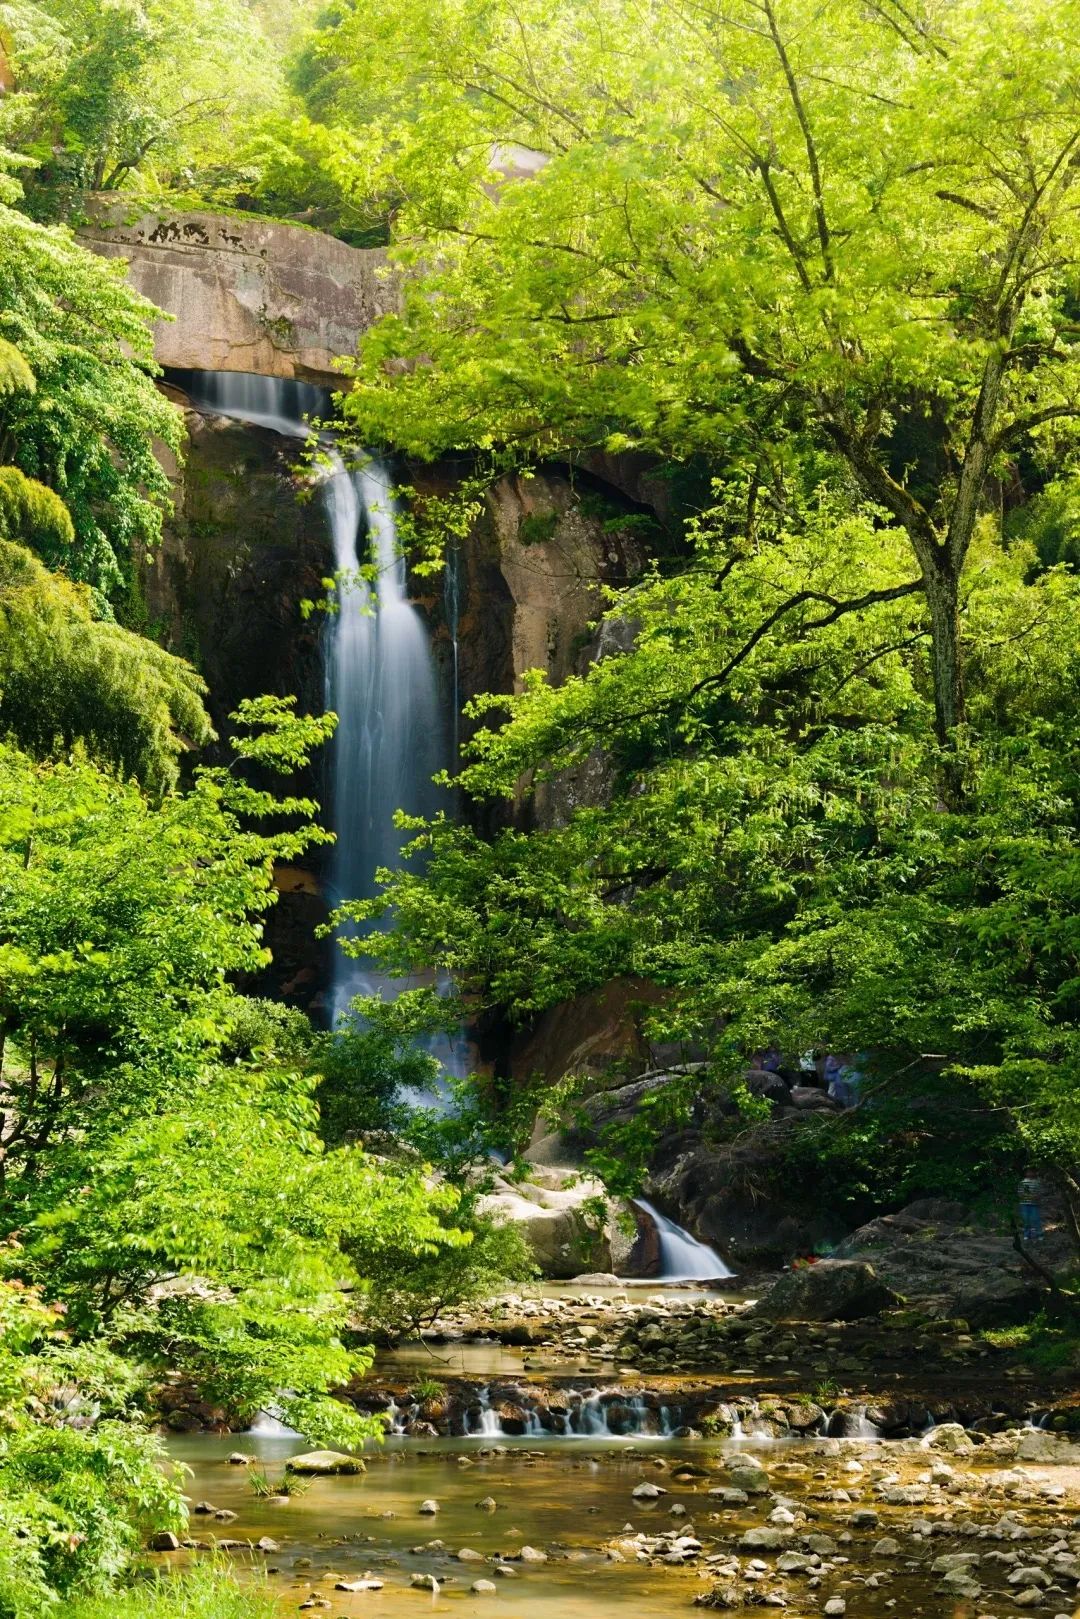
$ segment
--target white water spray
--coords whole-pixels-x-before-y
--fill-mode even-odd
[[[660,1251],[660,1272],[654,1280],[666,1282],[689,1282],[725,1279],[734,1274],[711,1248],[697,1240],[682,1228],[662,1214],[649,1201],[639,1198],[634,1201],[655,1223],[659,1235]]]

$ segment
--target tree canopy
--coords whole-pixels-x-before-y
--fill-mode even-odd
[[[1067,897],[1075,885],[1075,580],[1065,571],[1076,473],[1077,113],[1068,6],[1034,3],[1020,13],[957,0],[911,9],[754,0],[727,6],[471,3],[427,11],[403,0],[371,20],[347,10],[334,27],[335,105],[350,124],[341,148],[358,192],[393,197],[393,251],[406,272],[403,309],[365,337],[342,410],[357,436],[427,458],[467,450],[495,469],[555,461],[602,470],[617,456],[703,470],[713,481],[712,507],[693,515],[683,545],[608,608],[623,630],[583,674],[553,691],[535,674],[517,700],[481,700],[461,784],[476,800],[508,804],[555,780],[569,809],[552,825],[502,827],[480,808],[471,825],[417,827],[423,871],[387,875],[387,898],[351,911],[397,919],[368,948],[399,970],[406,959],[453,973],[466,996],[522,1019],[628,970],[665,988],[658,1031],[704,1043],[714,1069],[730,1076],[761,1046],[867,1051],[882,1075],[919,1063],[980,1084],[1066,1179],[1073,1174],[1077,937]]]

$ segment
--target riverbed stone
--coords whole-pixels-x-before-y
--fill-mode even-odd
[[[363,1459],[331,1450],[317,1450],[288,1458],[285,1463],[286,1471],[305,1476],[355,1475],[367,1471]]]
[[[430,1573],[412,1573],[409,1585],[414,1589],[420,1589],[438,1593],[441,1588],[438,1579]]]
[[[971,1454],[975,1448],[975,1443],[960,1423],[945,1423],[934,1427],[921,1441],[924,1448],[932,1450],[944,1451],[951,1454]]]
[[[479,1579],[470,1585],[470,1591],[474,1594],[490,1595],[496,1593],[497,1587],[494,1581],[487,1579]]]
[[[748,1495],[763,1494],[768,1492],[770,1485],[769,1475],[763,1467],[750,1459],[739,1458],[727,1461],[726,1468],[731,1487],[744,1492]]]
[[[750,1550],[775,1550],[788,1546],[793,1539],[793,1530],[769,1526],[760,1526],[745,1530],[738,1543],[740,1548]]]
[[[433,1498],[428,1498],[421,1502],[418,1509],[419,1515],[432,1516],[436,1515],[439,1511],[439,1502]]]

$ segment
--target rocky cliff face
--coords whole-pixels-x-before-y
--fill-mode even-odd
[[[355,352],[358,335],[396,304],[395,282],[387,271],[383,250],[353,248],[320,232],[246,216],[226,216],[204,212],[132,214],[130,204],[99,199],[79,239],[102,256],[127,259],[131,283],[174,319],[158,322],[155,333],[156,358],[166,367],[244,372],[339,385],[336,361]]]
[[[297,443],[272,431],[193,409],[180,388],[171,386],[172,397],[187,407],[188,445],[184,465],[173,469],[176,505],[161,548],[141,569],[146,618],[153,634],[196,664],[208,683],[215,728],[225,733],[229,714],[241,699],[266,691],[296,695],[303,709],[319,710],[324,702],[321,612],[305,615],[301,605],[324,595],[321,581],[334,569],[323,503],[297,466]],[[507,477],[495,485],[457,557],[457,658],[453,646],[454,619],[442,584],[415,580],[414,598],[428,617],[443,700],[449,711],[455,687],[461,704],[481,692],[519,690],[524,670],[541,667],[556,682],[584,664],[596,648],[591,626],[601,609],[601,588],[639,570],[644,551],[631,530],[619,531],[619,515],[629,509],[624,497],[578,486],[557,470],[527,480]],[[314,926],[325,918],[319,861],[280,874],[281,900],[270,920],[268,940],[276,958],[263,988],[318,1014],[327,974],[327,948],[312,938]],[[449,468],[407,469],[404,478],[422,487],[447,489],[454,479]],[[567,795],[585,788],[563,784],[538,806],[544,818],[565,813]],[[325,802],[327,784],[317,768],[299,786]]]

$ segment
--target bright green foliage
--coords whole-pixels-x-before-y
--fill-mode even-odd
[[[378,997],[357,998],[351,1005],[352,1017],[337,1030],[320,1038],[312,1064],[319,1077],[318,1094],[322,1134],[332,1144],[363,1136],[367,1132],[404,1131],[408,1124],[408,1109],[402,1105],[402,1092],[423,1093],[435,1089],[440,1065],[423,1047],[423,1037],[437,1026],[443,1008],[423,991],[405,991],[390,1002]]]
[[[17,541],[46,550],[59,557],[73,546],[75,538],[74,527],[66,507],[55,492],[33,479],[27,477],[15,467],[0,467],[0,539]]]
[[[0,339],[0,396],[19,391],[33,391],[36,385],[33,374],[21,353],[12,343]]]
[[[390,971],[416,961],[452,975],[464,995],[522,1020],[621,975],[641,976],[668,991],[650,1023],[656,1038],[708,1045],[715,1079],[732,1080],[751,1052],[775,1044],[794,1062],[808,1047],[862,1052],[878,1080],[915,1064],[952,1073],[1007,1109],[1028,1150],[1067,1176],[1080,1151],[1075,1105],[1080,934],[1077,927],[1076,766],[1080,584],[1061,570],[1030,576],[1032,552],[1002,553],[986,528],[973,553],[962,621],[969,672],[971,739],[964,752],[964,809],[949,811],[939,795],[925,616],[914,596],[836,615],[833,605],[853,576],[870,593],[904,542],[874,513],[851,510],[820,487],[800,509],[791,486],[785,516],[763,515],[751,545],[733,518],[747,496],[736,487],[699,528],[694,564],[676,578],[651,578],[619,596],[612,614],[634,627],[632,651],[602,659],[555,691],[535,677],[518,699],[489,699],[480,710],[509,709],[508,723],[477,735],[460,782],[481,803],[555,780],[568,798],[586,766],[594,792],[564,822],[547,830],[481,833],[442,821],[420,833],[426,871],[393,876],[387,889],[397,928],[369,936],[367,947]],[[762,631],[777,605],[803,598]],[[384,908],[378,901],[353,911],[366,917]]]
[[[400,261],[413,271],[403,310],[368,335],[346,409],[360,436],[428,457],[456,447],[492,448],[514,458],[645,449],[683,460],[693,452],[778,473],[806,433],[895,525],[904,541],[878,590],[920,592],[930,611],[938,740],[952,741],[966,714],[957,621],[960,585],[990,481],[1021,448],[1052,461],[1070,453],[1080,400],[1075,318],[1077,95],[1070,43],[1080,16],[1074,0],[1035,0],[1021,8],[951,0],[903,20],[836,1],[752,0],[688,11],[673,0],[642,9],[618,0],[463,1],[447,8],[394,0],[374,19],[358,8],[335,31],[343,104],[359,109],[341,156],[363,193],[393,192]]]
[[[243,1414],[280,1399],[294,1424],[320,1443],[355,1444],[368,1429],[349,1407],[325,1397],[367,1363],[346,1340],[350,1318],[384,1249],[413,1263],[472,1240],[454,1224],[459,1193],[430,1186],[420,1160],[384,1167],[351,1148],[323,1148],[305,1046],[293,1019],[246,1005],[228,980],[265,964],[261,915],[274,898],[273,867],[324,835],[305,819],[315,806],[252,786],[226,768],[201,770],[191,791],[155,802],[85,763],[39,766],[10,747],[0,753],[0,1221],[22,1241],[6,1258],[7,1273],[36,1283],[66,1306],[68,1323],[82,1341],[103,1337],[151,1363],[186,1369],[209,1395]],[[332,731],[333,720],[298,716],[286,699],[247,702],[238,713],[237,763],[290,772]],[[253,820],[285,815],[292,826],[276,832],[249,829]]]
[[[441,823],[419,832],[428,872],[390,880],[398,932],[371,938],[371,951],[393,970],[418,962],[452,973],[464,993],[522,1019],[617,976],[638,975],[668,991],[656,1033],[708,1046],[715,1078],[728,1082],[762,1045],[862,1052],[879,1080],[912,1064],[959,1079],[1008,1112],[1016,1139],[1058,1172],[1077,1208],[1076,1038],[1077,587],[1050,563],[1070,560],[1080,354],[1076,341],[1078,113],[1073,44],[1080,7],[1043,0],[1018,8],[967,0],[890,10],[794,0],[636,7],[623,0],[468,0],[435,8],[394,0],[375,17],[346,8],[325,47],[329,101],[347,125],[339,161],[359,196],[392,198],[396,255],[408,273],[403,310],[367,334],[344,407],[360,438],[428,457],[467,448],[504,465],[632,451],[712,470],[716,507],[689,525],[686,556],[613,601],[614,652],[556,692],[532,675],[521,698],[478,703],[495,725],[472,745],[461,783],[473,798],[511,803],[554,781],[565,824],[485,832]],[[1023,499],[1053,470],[1056,482],[1000,536],[1001,489]]]
[[[17,93],[8,98],[0,121],[8,141],[38,165],[27,177],[32,206],[47,217],[67,214],[86,192],[114,191],[134,183],[152,187],[190,180],[193,171],[230,158],[239,127],[275,103],[281,92],[278,58],[252,8],[241,0],[111,0],[16,0],[0,7],[0,17],[11,39]]]
[[[49,1613],[70,1612],[65,1600],[77,1593],[107,1592],[131,1567],[149,1529],[182,1529],[186,1519],[176,1472],[163,1467],[163,1447],[145,1431],[126,1403],[126,1390],[116,1387],[115,1366],[107,1352],[93,1351],[76,1360],[66,1345],[60,1313],[44,1306],[32,1289],[0,1281],[0,1566],[0,1614],[5,1619],[40,1619]]]
[[[200,1564],[181,1575],[163,1576],[144,1582],[121,1594],[113,1593],[103,1599],[80,1600],[68,1609],[67,1619],[275,1619],[279,1609],[272,1593],[249,1577],[241,1583],[228,1568],[217,1569]]]
[[[420,1332],[432,1325],[443,1312],[458,1305],[484,1301],[509,1283],[531,1281],[537,1274],[527,1242],[516,1225],[498,1223],[475,1210],[475,1199],[468,1198],[453,1212],[454,1227],[467,1231],[469,1242],[455,1243],[417,1255],[414,1247],[389,1245],[378,1250],[369,1265],[370,1288],[360,1313],[364,1329],[392,1341],[406,1334]]]
[[[53,524],[22,538],[35,544],[46,564],[112,593],[120,586],[136,547],[153,548],[160,534],[162,511],[169,498],[169,481],[153,450],[155,438],[178,452],[182,425],[180,414],[156,389],[150,322],[157,312],[125,283],[123,264],[106,261],[81,248],[64,229],[40,227],[12,208],[0,204],[0,337],[17,348],[36,380],[36,387],[0,394],[0,458],[53,489],[68,508],[75,530],[73,543]]]
[[[3,1074],[8,1121],[2,1169],[11,1196],[12,1182],[36,1180],[45,1150],[66,1151],[115,1127],[117,1109],[139,1105],[152,1108],[162,1095],[197,1076],[218,1023],[226,1024],[231,997],[225,975],[264,964],[259,915],[272,894],[270,862],[279,846],[296,848],[306,841],[301,833],[270,837],[240,830],[232,797],[250,791],[221,774],[202,773],[193,791],[153,807],[134,786],[124,785],[81,763],[37,766],[9,747],[0,756],[3,790],[0,794],[0,1018],[5,1036],[21,1048],[7,1053]]]
[[[175,785],[179,760],[185,750],[205,744],[212,735],[202,700],[204,684],[191,667],[146,639],[96,617],[90,591],[49,572],[31,552],[0,537],[0,731],[40,758],[70,751],[79,743],[96,762],[136,778],[154,793]],[[0,530],[13,509],[25,529],[41,534],[54,514],[58,530],[68,514],[52,493],[9,468],[0,470]],[[4,504],[11,490],[30,498]]]

